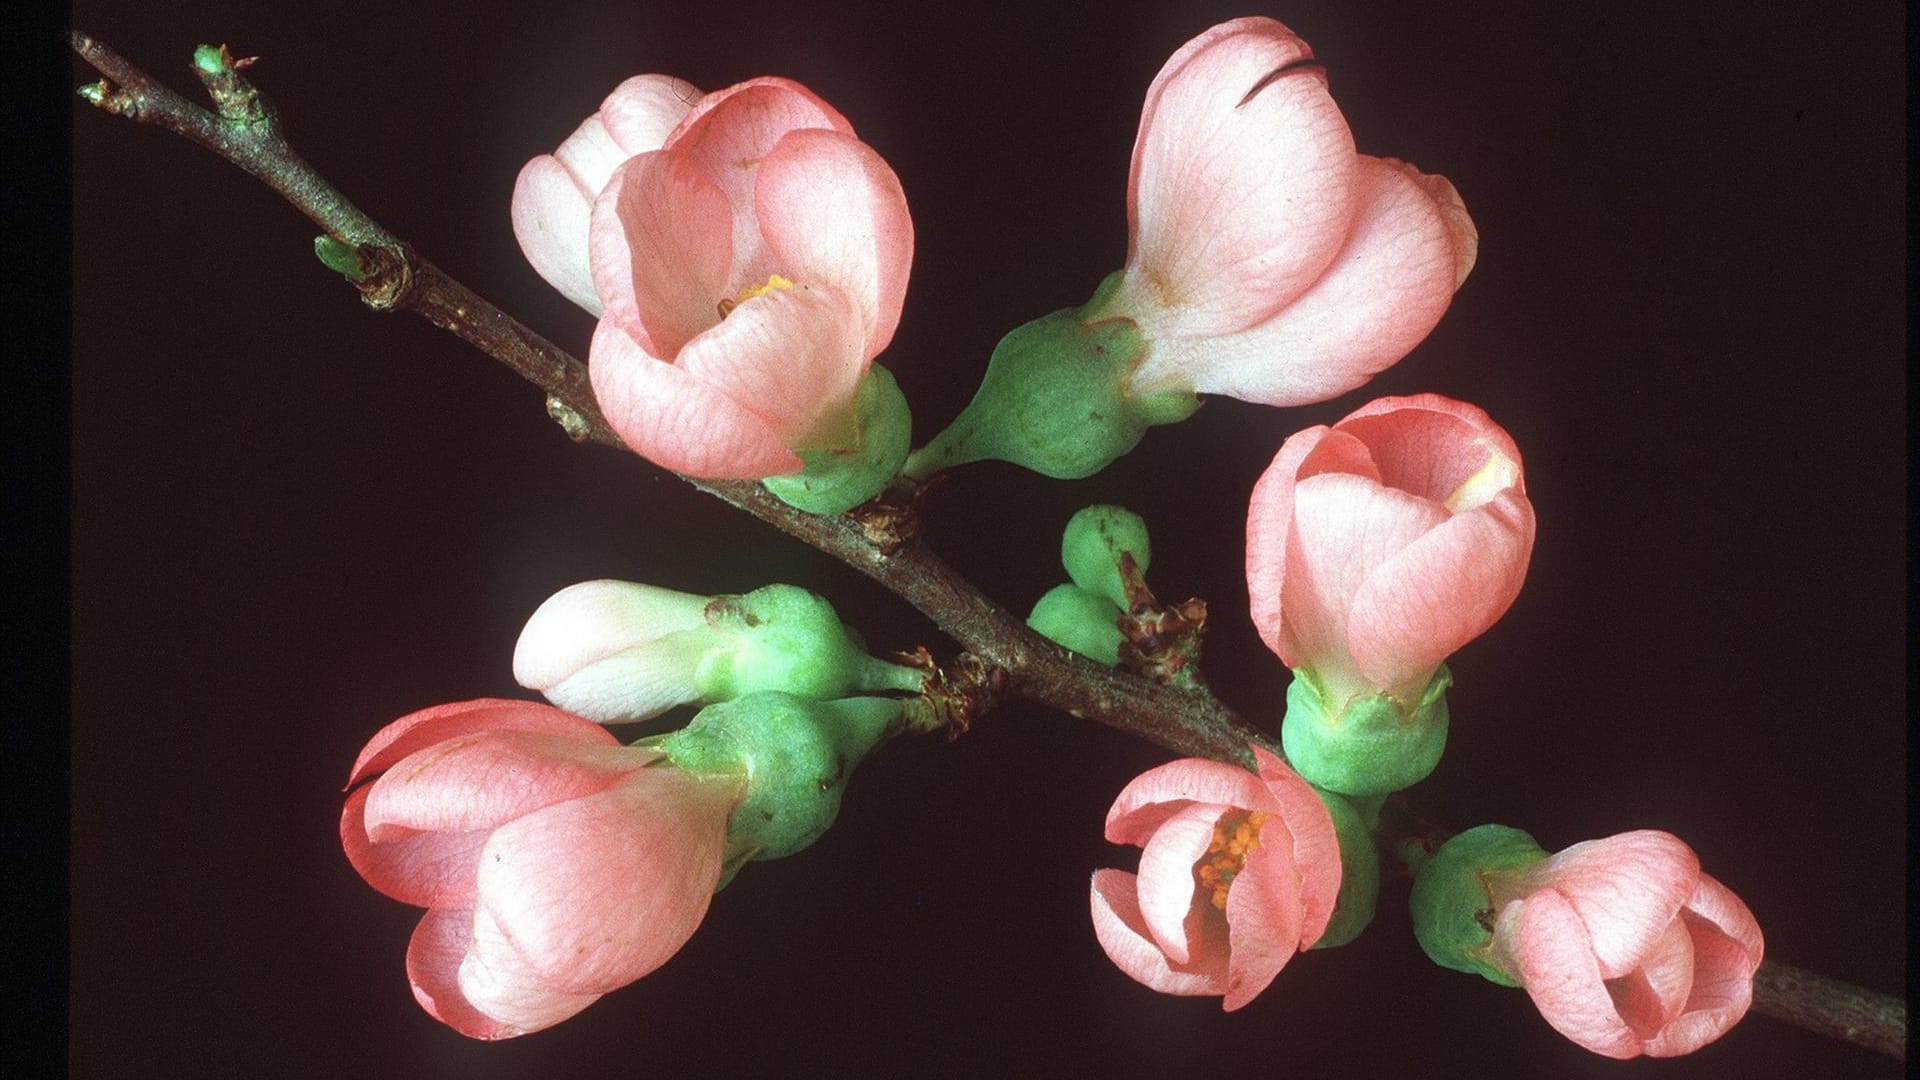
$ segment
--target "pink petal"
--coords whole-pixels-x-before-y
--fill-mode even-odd
[[[604,658],[680,631],[706,627],[705,612],[711,598],[640,583],[603,579],[569,585],[545,600],[528,620],[516,644],[513,665],[516,682],[531,689],[541,690]]]
[[[459,991],[477,1010],[500,1021],[513,1036],[545,1029],[573,1016],[602,996],[599,992],[577,993],[553,987],[515,951],[487,909],[479,908],[472,915],[472,941],[457,971]]]
[[[1639,830],[1569,846],[1523,876],[1522,888],[1550,888],[1564,897],[1583,923],[1603,978],[1617,978],[1632,970],[1651,951],[1695,891],[1700,872],[1696,856],[1686,844],[1667,832]]]
[[[524,969],[511,971],[506,978],[477,965],[474,956],[475,938],[485,920],[469,908],[437,908],[429,911],[416,929],[409,946],[406,967],[415,998],[428,1013],[468,1037],[489,1040],[509,1038],[539,1030],[576,1014],[600,995],[569,995],[552,992],[526,977]]]
[[[617,745],[617,741],[601,727],[543,704],[509,699],[479,699],[431,707],[401,717],[376,733],[359,755],[348,779],[348,788],[367,776],[384,771],[402,758],[428,746],[463,735],[486,731],[527,731],[569,736],[588,744]]]
[[[1559,893],[1546,888],[1504,910],[1496,926],[1496,936],[1509,938],[1511,954],[1519,969],[1514,972],[1549,1025],[1577,1044],[1596,1053],[1615,1058],[1630,1058],[1642,1053],[1641,1040],[1623,1023],[1605,986],[1599,965],[1590,949],[1586,925],[1571,903]]]
[[[1105,836],[1110,842],[1144,847],[1164,822],[1193,803],[1250,810],[1275,811],[1281,809],[1266,785],[1244,768],[1210,760],[1187,758],[1157,766],[1135,778],[1118,794],[1105,823]]]
[[[510,1037],[520,1033],[474,1008],[458,988],[458,969],[472,939],[473,911],[463,908],[438,908],[427,911],[411,937],[406,958],[406,971],[416,1000],[427,1013],[467,1037],[489,1040]]]
[[[1294,491],[1300,464],[1331,429],[1319,425],[1296,433],[1287,439],[1253,488],[1250,499],[1246,533],[1246,566],[1251,618],[1264,643],[1290,667],[1298,666],[1298,658],[1282,645],[1282,595],[1286,580],[1287,547],[1292,524]]]
[[[1256,745],[1252,749],[1261,778],[1280,807],[1279,821],[1269,820],[1261,831],[1262,846],[1266,846],[1268,829],[1282,828],[1289,835],[1293,864],[1299,878],[1299,900],[1302,911],[1297,940],[1298,947],[1309,947],[1320,939],[1334,912],[1343,874],[1338,835],[1328,810],[1312,787],[1282,760]]]
[[[1130,169],[1128,274],[1114,309],[1136,317],[1149,338],[1233,333],[1263,319],[1302,293],[1334,258],[1353,220],[1355,159],[1352,138],[1317,66],[1287,67],[1311,59],[1311,49],[1288,29],[1273,20],[1248,18],[1225,23],[1202,34],[1173,55],[1150,87]]]
[[[467,902],[474,893],[479,853],[491,830],[464,832],[421,832],[394,829],[377,845],[369,837],[364,813],[370,787],[364,786],[349,793],[339,826],[342,845],[350,864],[373,888],[401,902],[425,907]]]
[[[1360,692],[1349,658],[1349,613],[1362,589],[1376,570],[1430,530],[1449,519],[1448,512],[1437,504],[1348,473],[1322,473],[1297,482],[1294,493],[1293,530],[1289,538],[1282,623],[1300,663],[1313,669],[1338,707],[1350,694]]]
[[[572,302],[598,317],[603,308],[593,285],[588,249],[591,198],[557,158],[544,154],[529,161],[517,176],[511,202],[512,228],[524,254],[539,275]]]
[[[1749,909],[1739,897],[1716,879],[1703,872],[1685,906],[1685,914],[1690,918],[1712,927],[1730,939],[1742,956],[1741,965],[1749,979],[1763,960],[1764,940],[1757,922]]]
[[[759,227],[776,263],[791,280],[825,284],[843,291],[858,301],[866,329],[863,359],[871,359],[888,345],[899,320],[912,261],[914,231],[898,178],[878,153],[846,133],[812,129],[791,132],[779,141],[760,167],[753,198]]]
[[[1606,981],[1606,985],[1620,1018],[1644,1041],[1652,1037],[1685,1009],[1694,979],[1694,951],[1690,937],[1680,920],[1676,919],[1659,938],[1638,967],[1619,978]]]
[[[677,155],[658,152],[639,155],[620,167],[593,206],[588,246],[595,288],[605,307],[606,318],[623,326],[651,355],[671,360],[688,341],[720,321],[720,301],[733,299],[732,210],[725,196],[696,165]]]
[[[789,289],[777,289],[742,302],[721,324],[686,345],[675,365],[761,418],[790,448],[831,448],[850,433],[854,396],[867,367],[861,344],[862,322],[849,296],[832,287],[799,284]]]
[[[1268,820],[1260,830],[1260,844],[1250,851],[1228,890],[1225,913],[1229,945],[1227,984],[1223,1009],[1232,1012],[1248,1003],[1268,986],[1303,944],[1303,875],[1285,820]]]
[[[768,422],[712,385],[671,364],[651,357],[610,318],[599,322],[590,350],[590,374],[597,399],[611,426],[636,453],[670,470],[702,479],[757,479],[799,471],[803,464]]]
[[[725,822],[740,791],[739,783],[696,779],[670,765],[645,769],[600,794],[559,804],[521,818],[497,830],[481,854],[478,887],[479,907],[501,927],[501,943],[477,942],[477,957],[487,968],[504,968],[515,954],[546,988],[572,994],[602,993],[638,979],[666,961],[682,946],[703,918],[719,875]]]
[[[626,157],[661,149],[669,136],[702,97],[701,92],[690,83],[674,77],[656,74],[643,74],[626,79],[603,101],[597,115],[603,122],[607,135]],[[604,176],[594,190],[605,185]]]
[[[1416,698],[1435,668],[1448,656],[1495,624],[1517,598],[1529,563],[1535,529],[1534,509],[1524,496],[1509,488],[1484,505],[1444,520],[1372,570],[1353,597],[1348,623],[1348,648],[1360,672],[1371,682],[1406,700]]]
[[[1645,1044],[1647,1055],[1661,1057],[1687,1054],[1720,1037],[1743,1017],[1751,1004],[1753,975],[1760,958],[1756,943],[1755,949],[1689,909],[1682,911],[1681,921],[1692,938],[1694,954],[1693,984],[1683,1012]],[[1712,879],[1702,874],[1703,885]],[[1713,887],[1725,891],[1716,881]]]
[[[1334,429],[1354,435],[1368,446],[1383,483],[1444,503],[1470,479],[1497,460],[1511,476],[1510,487],[1521,493],[1526,492],[1520,453],[1509,434],[1478,407],[1433,393],[1402,397],[1384,397],[1368,403],[1335,425]]]
[[[1362,156],[1355,185],[1361,196],[1353,227],[1338,255],[1309,289],[1265,320],[1228,336],[1159,343],[1133,380],[1145,389],[1169,381],[1250,402],[1284,406],[1328,400],[1359,386],[1400,359],[1429,334],[1449,305],[1457,284],[1460,246],[1474,235],[1457,196],[1442,178],[1423,176],[1402,163]]]
[[[401,760],[369,786],[365,814],[366,833],[376,843],[384,843],[394,826],[417,831],[464,832],[489,829],[547,806],[600,792],[661,756],[659,752],[583,741],[566,736],[531,732],[493,731],[462,735],[436,743]]]
[[[1173,964],[1187,963],[1192,947],[1203,934],[1208,901],[1199,896],[1195,872],[1196,863],[1207,854],[1217,821],[1229,808],[1217,804],[1190,803],[1162,823],[1145,843],[1139,866],[1137,889],[1141,914],[1150,936]]]
[[[843,117],[801,85],[785,79],[761,77],[706,96],[670,136],[666,145],[675,156],[696,164],[724,192],[733,210],[734,290],[764,282],[768,274],[782,269],[770,264],[761,244],[760,223],[753,211],[758,172],[767,157],[789,132],[806,129],[829,130],[852,136],[852,130]]]
[[[1107,869],[1094,872],[1091,882],[1090,904],[1096,938],[1112,962],[1126,975],[1157,992],[1185,996],[1217,995],[1225,992],[1227,959],[1222,942],[1187,965],[1174,966],[1147,935],[1135,890],[1135,876],[1119,870]]]

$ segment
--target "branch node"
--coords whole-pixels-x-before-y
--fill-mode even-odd
[[[193,70],[208,91],[221,117],[228,121],[248,125],[263,125],[270,133],[277,129],[277,117],[264,98],[239,72],[257,62],[257,57],[233,59],[226,44],[217,46],[203,45],[196,48],[193,58]]]
[[[586,441],[591,433],[591,425],[580,413],[556,396],[549,393],[545,400],[545,405],[548,416],[560,426],[571,440],[577,443]]]

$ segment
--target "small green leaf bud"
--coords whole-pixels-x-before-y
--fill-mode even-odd
[[[1151,550],[1145,521],[1138,515],[1122,507],[1110,505],[1095,505],[1083,508],[1071,518],[1063,533],[1061,561],[1073,582],[1081,588],[1105,597],[1123,611],[1131,605],[1120,567],[1120,556],[1127,553],[1140,574],[1144,575],[1151,559]]]
[[[1026,623],[1038,633],[1076,653],[1108,666],[1117,666],[1119,648],[1125,637],[1117,627],[1122,611],[1104,597],[1072,584],[1062,584],[1049,591],[1036,604]]]

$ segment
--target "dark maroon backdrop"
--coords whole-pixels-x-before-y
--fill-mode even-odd
[[[92,1077],[1190,1074],[1286,1076],[1624,1076],[1547,1029],[1523,995],[1429,965],[1408,935],[1403,886],[1389,883],[1373,930],[1351,947],[1301,957],[1243,1013],[1148,993],[1110,967],[1088,929],[1088,873],[1133,859],[1098,836],[1111,796],[1164,753],[1085,721],[1013,703],[957,742],[895,746],[862,768],[835,829],[808,853],[745,871],[675,961],[554,1030],[497,1046],[467,1042],[413,1004],[400,962],[416,914],[362,884],[334,839],[342,779],[360,744],[390,718],[437,701],[516,693],[507,664],[521,620],[556,588],[606,575],[713,593],[784,580],[825,592],[877,648],[953,647],[902,603],[836,562],[774,534],[632,457],[569,445],[510,373],[414,316],[372,314],[309,254],[314,228],[251,179],[184,141],[74,105],[72,1064]],[[1277,721],[1285,675],[1246,623],[1240,532],[1248,488],[1284,437],[1382,394],[1435,390],[1483,405],[1522,446],[1541,526],[1528,585],[1507,618],[1455,658],[1454,741],[1419,803],[1446,822],[1522,825],[1551,847],[1641,826],[1676,831],[1758,914],[1772,955],[1889,992],[1904,986],[1903,8],[1892,2],[1824,6],[1764,19],[1750,6],[1293,2],[1265,6],[1314,43],[1363,151],[1403,157],[1455,180],[1483,235],[1478,266],[1435,335],[1361,393],[1291,412],[1217,401],[1093,480],[1057,484],[998,464],[964,470],[932,500],[926,537],[1002,602],[1022,608],[1059,579],[1057,532],[1077,505],[1121,500],[1151,521],[1160,594],[1211,602],[1208,675],[1249,718]],[[591,324],[525,266],[507,224],[519,164],[553,147],[627,74],[669,71],[709,88],[768,72],[798,77],[841,109],[899,173],[915,217],[918,257],[891,365],[927,435],[964,404],[993,341],[1011,325],[1082,300],[1124,254],[1123,183],[1140,100],[1157,67],[1183,40],[1248,4],[989,15],[922,4],[828,9],[773,3],[146,4],[84,0],[71,18],[184,89],[193,45],[220,40],[251,56],[301,150],[352,198],[482,294],[582,354]],[[1756,1016],[1697,1057],[1637,1070],[1648,1076],[1898,1076],[1894,1063]]]

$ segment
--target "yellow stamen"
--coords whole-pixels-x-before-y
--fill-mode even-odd
[[[1479,506],[1492,499],[1500,491],[1512,486],[1518,477],[1519,471],[1515,463],[1498,452],[1492,452],[1484,465],[1460,485],[1443,503],[1450,512],[1457,513]]]
[[[1224,911],[1232,882],[1244,866],[1247,856],[1259,846],[1258,833],[1267,815],[1260,812],[1245,812],[1233,811],[1223,816],[1215,825],[1207,854],[1195,864],[1195,874],[1198,885],[1208,893],[1212,907]]]
[[[778,273],[770,275],[764,284],[747,286],[741,290],[737,298],[722,298],[717,305],[720,318],[724,319],[742,302],[765,295],[770,292],[790,290],[795,284]]]

